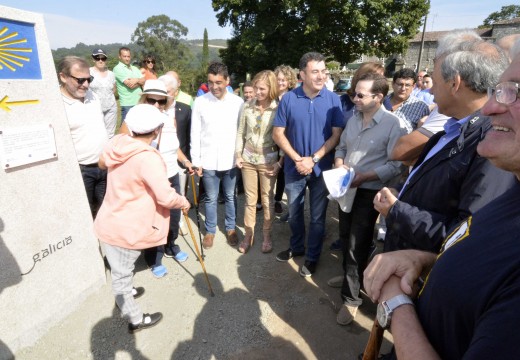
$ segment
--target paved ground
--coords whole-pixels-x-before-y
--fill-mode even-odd
[[[215,296],[211,298],[200,264],[196,259],[191,236],[179,237],[179,245],[191,255],[187,262],[180,264],[170,259],[163,260],[170,273],[163,279],[155,279],[142,260],[138,261],[134,282],[136,286],[144,286],[147,292],[138,301],[145,312],[161,311],[164,315],[163,321],[155,327],[131,335],[127,333],[125,321],[121,319],[110,289],[110,278],[107,272],[107,285],[86,300],[79,309],[49,331],[38,343],[17,353],[16,359],[223,359],[355,359],[363,351],[375,313],[375,306],[367,300],[360,309],[356,323],[343,327],[335,323],[336,312],[341,303],[338,289],[329,288],[326,283],[329,278],[341,273],[340,254],[330,252],[327,247],[337,236],[337,208],[335,204],[329,204],[326,240],[317,273],[311,278],[303,279],[297,272],[303,261],[302,257],[284,264],[275,260],[276,252],[287,249],[290,230],[288,224],[276,221],[273,227],[274,252],[270,254],[261,254],[261,231],[258,230],[253,248],[245,256],[228,246],[222,233],[218,231],[214,247],[206,252],[205,264]],[[190,209],[193,228],[198,242],[195,211]],[[383,345],[383,351],[392,345],[388,333]],[[239,225],[243,226],[243,208],[239,205]],[[223,213],[223,205],[219,205],[219,213]],[[223,219],[218,225],[223,229]],[[241,194],[239,204],[243,202]]]

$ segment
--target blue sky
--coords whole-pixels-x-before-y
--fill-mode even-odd
[[[202,39],[204,28],[207,28],[209,39],[224,38],[231,38],[231,28],[219,28],[210,0],[162,0],[142,1],[128,0],[124,1],[96,0],[88,0],[80,2],[68,0],[1,0],[1,5],[22,9],[43,14],[50,43],[53,49],[60,47],[73,47],[76,43],[81,42],[90,45],[97,43],[104,44],[117,42],[126,43],[130,42],[130,38],[138,23],[153,15],[166,14],[171,18],[177,20],[189,29],[187,39]],[[502,6],[513,4],[518,0],[431,0],[431,8],[427,24],[427,31],[451,30],[457,28],[475,28],[491,13],[500,10]]]

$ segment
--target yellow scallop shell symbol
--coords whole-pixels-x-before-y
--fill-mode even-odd
[[[3,27],[0,31],[0,71],[5,67],[12,71],[16,71],[16,66],[23,67],[23,61],[28,62],[30,57],[23,56],[16,53],[27,53],[32,52],[32,48],[12,47],[20,44],[27,43],[27,39],[13,39],[19,35],[18,32],[12,32],[4,36],[4,34],[8,32],[8,27]]]

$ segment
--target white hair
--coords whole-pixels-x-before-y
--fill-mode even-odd
[[[178,88],[178,83],[176,79],[172,76],[168,75],[163,75],[159,77],[158,80],[162,81],[165,85],[167,90],[169,91],[171,90],[176,91]]]
[[[439,38],[438,44],[435,55],[435,58],[439,58],[443,55],[451,53],[460,50],[460,46],[466,42],[470,41],[479,40],[483,40],[474,30],[466,29],[461,29],[452,31],[447,34],[440,39]]]
[[[520,55],[520,39],[519,39],[515,41],[515,42],[511,48],[509,52],[510,58],[512,59]]]

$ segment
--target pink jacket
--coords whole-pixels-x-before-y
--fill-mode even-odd
[[[189,207],[189,203],[185,197],[180,195],[171,187],[167,177],[165,163],[157,150],[148,145],[125,134],[114,136],[101,155],[108,169],[107,189],[105,197],[94,223],[94,230],[99,240],[108,244],[129,249],[143,249],[165,244],[169,228],[169,209]]]

